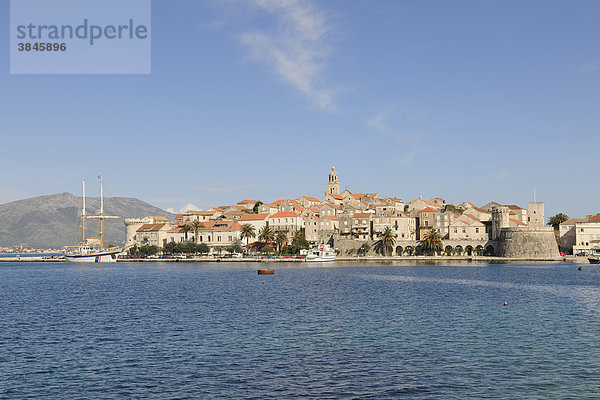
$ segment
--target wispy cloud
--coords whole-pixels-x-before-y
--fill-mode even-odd
[[[191,203],[190,203],[182,207],[178,210],[177,210],[173,208],[168,208],[164,211],[167,211],[173,214],[183,213],[189,210],[200,210],[200,207],[197,206]]]
[[[240,42],[250,49],[252,58],[260,61],[271,67],[280,78],[306,96],[313,105],[324,110],[335,110],[333,99],[333,90],[323,85],[322,76],[330,51],[326,41],[331,28],[324,13],[307,0],[254,0],[249,2],[250,5],[273,16],[276,20],[276,27],[273,31],[257,30],[246,31],[240,35]]]
[[[392,106],[381,111],[371,118],[368,118],[366,121],[367,124],[375,129],[381,133],[387,133],[388,129],[385,125],[386,121],[394,109],[396,107]]]

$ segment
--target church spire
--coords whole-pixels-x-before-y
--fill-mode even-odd
[[[329,175],[328,184],[328,188],[327,193],[331,194],[335,194],[339,195],[339,193],[340,183],[338,179],[338,175],[335,169],[335,167],[332,162],[332,167],[330,172]]]

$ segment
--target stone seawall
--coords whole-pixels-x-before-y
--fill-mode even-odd
[[[496,255],[500,257],[515,258],[542,259],[559,259],[560,255],[556,241],[553,229],[544,227],[540,228],[523,227],[521,228],[502,228],[498,242],[498,247]]]

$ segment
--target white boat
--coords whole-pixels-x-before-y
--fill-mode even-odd
[[[322,244],[317,247],[311,249],[307,251],[306,258],[306,262],[330,262],[335,261],[336,253],[328,244]]]
[[[96,263],[117,262],[117,256],[124,249],[112,247],[104,250],[103,241],[103,220],[119,218],[118,216],[104,216],[102,179],[99,175],[100,183],[100,213],[96,216],[87,216],[88,219],[100,219],[100,235],[99,239],[91,238],[86,238],[85,225],[86,216],[85,203],[85,180],[82,184],[82,190],[83,194],[82,199],[82,240],[81,244],[72,246],[65,246],[63,254],[67,261],[77,263]],[[94,240],[98,243],[93,244]]]

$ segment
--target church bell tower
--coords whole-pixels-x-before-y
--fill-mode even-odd
[[[331,194],[335,194],[339,195],[340,191],[340,183],[338,179],[338,175],[336,171],[334,166],[333,165],[331,171],[329,175],[328,185],[328,189],[327,193]]]

